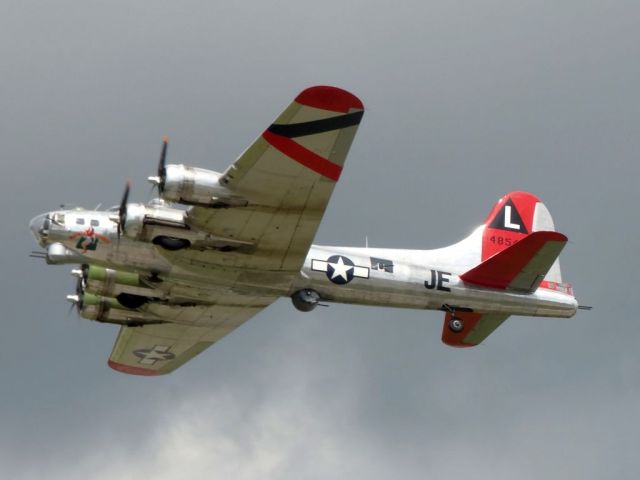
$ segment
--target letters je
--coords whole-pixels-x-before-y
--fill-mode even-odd
[[[430,270],[430,280],[425,280],[424,284],[427,289],[436,289],[441,291],[450,292],[450,288],[444,285],[445,283],[449,283],[450,279],[451,273],[442,271]]]

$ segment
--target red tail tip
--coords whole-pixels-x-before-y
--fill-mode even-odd
[[[364,110],[364,106],[360,99],[348,91],[332,86],[314,86],[304,90],[296,97],[295,101],[306,106],[343,113],[347,113],[352,109]]]

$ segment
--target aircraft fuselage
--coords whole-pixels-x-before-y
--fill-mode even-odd
[[[148,241],[135,240],[124,236],[119,239],[113,228],[112,213],[82,210],[69,210],[36,217],[32,222],[32,231],[42,246],[63,245],[69,253],[68,261],[61,257],[51,263],[88,263],[114,269],[153,273],[168,281],[181,282],[196,279],[201,283],[239,291],[253,289],[267,294],[287,297],[302,289],[310,289],[318,293],[320,301],[377,306],[437,310],[448,308],[496,312],[518,315],[570,317],[576,313],[577,302],[569,292],[539,287],[534,293],[526,295],[470,286],[458,277],[469,268],[469,246],[478,243],[479,230],[458,244],[436,250],[415,250],[322,246],[312,245],[300,273],[288,272],[258,273],[240,266],[216,264],[214,259],[224,257],[224,252],[215,252],[205,272],[190,268],[187,262],[180,262],[181,252],[167,252]],[[45,218],[58,219],[58,223],[49,221],[46,236],[42,233]]]

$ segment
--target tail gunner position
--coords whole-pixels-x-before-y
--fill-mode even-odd
[[[562,281],[558,257],[568,238],[555,230],[549,211],[532,193],[511,192],[500,199],[483,223],[469,237],[451,246],[434,250],[411,250],[317,246],[311,245],[365,109],[361,101],[349,92],[334,87],[318,86],[305,89],[241,156],[222,173],[189,166],[166,163],[167,141],[163,144],[157,175],[148,179],[159,189],[160,198],[145,204],[128,203],[129,185],[119,206],[107,211],[64,209],[36,216],[29,225],[39,245],[46,250],[33,253],[51,264],[80,264],[72,273],[77,279],[76,292],[68,297],[83,318],[121,326],[108,364],[117,371],[140,375],[156,375],[170,373],[284,295],[291,298],[297,310],[310,311],[323,302],[333,302],[437,310],[444,311],[443,341],[450,346],[469,347],[478,344],[511,315],[572,317],[578,307],[570,285]]]

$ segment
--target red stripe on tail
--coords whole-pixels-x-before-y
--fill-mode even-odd
[[[533,231],[533,221],[536,205],[540,200],[535,196],[527,192],[511,192],[500,199],[492,209],[485,221],[486,227],[483,234],[482,252],[481,259],[483,261],[491,257],[497,253],[515,244]]]
[[[453,315],[450,313],[446,313],[443,327],[442,338],[442,342],[452,347],[465,348],[475,346],[475,344],[469,343],[465,343],[464,340],[475,327],[481,318],[483,314],[470,312],[456,312],[454,315],[464,321],[464,330],[460,332],[454,332],[447,326]]]

